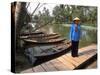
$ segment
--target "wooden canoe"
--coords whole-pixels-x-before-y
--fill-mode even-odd
[[[21,33],[20,36],[26,36],[33,35],[44,34],[44,32],[34,32],[30,33],[28,32],[26,33]]]
[[[68,49],[69,47],[71,47],[64,44],[60,44],[62,45],[55,46],[51,48],[45,49],[40,48],[41,52],[37,54],[34,54],[34,57],[39,58],[43,58],[48,56],[52,56],[53,55],[61,52]],[[39,49],[39,48],[38,47],[38,49]]]
[[[53,36],[58,35],[57,33],[54,33],[50,34],[41,34],[29,36],[29,38],[41,38]]]
[[[65,40],[64,38],[55,38],[51,39],[35,39],[37,40],[33,39],[32,40],[30,39],[24,39],[25,43],[28,44],[35,44],[33,43],[41,44],[54,43],[61,42]]]
[[[58,37],[59,36],[60,38],[60,35],[55,33],[51,34],[44,34],[32,35],[28,36],[30,35],[20,36],[20,39],[24,39],[33,38],[39,38],[40,39],[52,37]]]
[[[43,45],[43,46],[36,46],[36,47],[35,46],[33,50],[37,51],[36,53],[35,52],[32,52],[32,49],[31,49],[31,52],[28,52],[28,53],[34,53],[34,54],[29,54],[29,55],[32,55],[30,56],[29,60],[33,61],[32,59],[30,59],[34,57],[36,60],[34,63],[31,63],[34,64],[35,67],[36,65],[40,64],[46,61],[48,61],[57,57],[61,56],[62,55],[70,51],[71,44],[68,43],[68,44],[60,43],[61,44],[53,45],[53,46],[50,45],[52,47],[48,48]],[[47,45],[46,45],[47,46]],[[30,50],[29,51],[30,51]]]

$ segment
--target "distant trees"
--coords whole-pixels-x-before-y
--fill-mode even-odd
[[[49,9],[48,9],[44,7],[42,11],[43,12],[39,11],[39,13],[33,16],[33,18],[32,22],[35,23],[36,23],[35,28],[39,28],[45,25],[49,25],[47,24],[52,23],[53,19],[53,18],[50,14]]]
[[[39,27],[43,25],[44,25],[49,22],[50,23],[57,23],[55,24],[60,23],[58,24],[65,23],[71,23],[73,19],[73,18],[78,17],[81,19],[81,23],[85,25],[90,24],[94,26],[96,25],[97,21],[97,8],[96,7],[84,6],[70,5],[58,4],[60,5],[58,5],[53,8],[52,15],[50,13],[48,8],[44,7],[43,10],[38,12],[38,14],[35,14],[32,18],[32,22],[37,24],[36,25],[35,27]]]
[[[61,6],[55,6],[55,8],[53,10],[54,21],[57,23],[60,23],[65,22],[66,17],[67,13],[66,14],[65,6],[63,5],[59,5]]]
[[[97,18],[97,8],[96,7],[82,6],[67,5],[58,5],[60,6],[55,6],[54,10],[53,8],[53,13],[54,19],[56,23],[67,23],[65,22],[70,23],[71,23],[73,18],[77,16],[78,17],[80,18],[82,23],[85,24],[96,24]]]

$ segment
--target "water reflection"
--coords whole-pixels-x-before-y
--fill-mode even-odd
[[[86,29],[85,26],[82,26],[82,31],[80,43],[80,47],[86,46],[94,43],[97,43],[97,32],[96,28],[91,27],[93,28],[91,29],[92,28],[88,26],[88,29],[86,25]],[[70,25],[69,26],[65,26],[62,24],[56,24],[52,25],[49,25],[43,28],[46,29],[47,32],[50,33],[54,33],[52,32],[60,34],[61,36],[69,40],[69,37]],[[89,30],[89,28],[90,28],[90,29]]]
[[[86,30],[82,30],[81,39],[85,39],[87,41],[90,39],[88,34]]]

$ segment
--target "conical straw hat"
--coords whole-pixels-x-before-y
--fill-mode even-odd
[[[81,20],[77,17],[72,20],[76,21],[74,20]]]

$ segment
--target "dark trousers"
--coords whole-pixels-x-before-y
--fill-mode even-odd
[[[77,57],[78,55],[78,49],[79,41],[72,41],[74,40],[71,41],[72,43],[71,51],[72,49],[71,54],[73,57]]]

